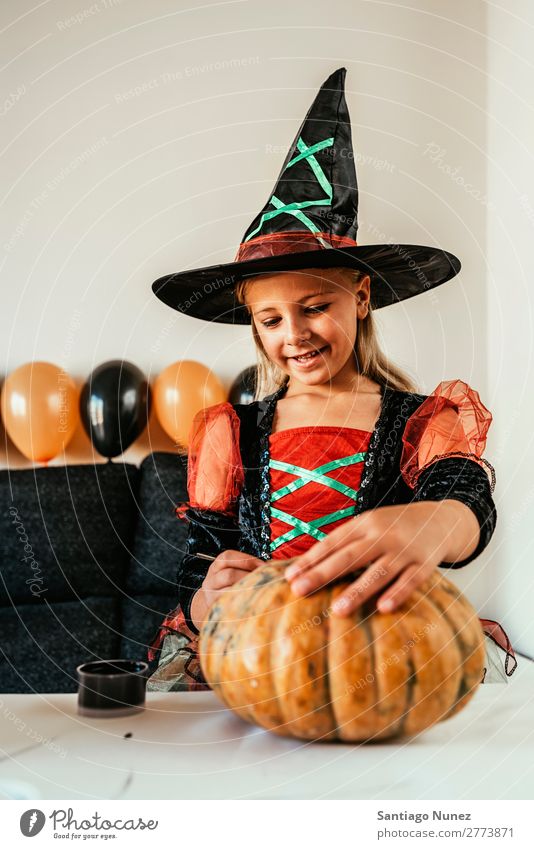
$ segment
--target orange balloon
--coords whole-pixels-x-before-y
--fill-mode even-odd
[[[51,363],[37,361],[25,364],[8,375],[2,388],[1,401],[2,416],[7,433],[15,445],[26,457],[35,462],[46,463],[62,451],[73,435],[79,419],[78,400],[78,390],[74,381],[64,370]]]
[[[175,443],[187,448],[189,441],[189,434],[194,416],[200,410],[226,400],[226,392],[221,382],[209,368],[196,361],[185,360],[171,364],[156,379],[153,389],[154,408],[158,419],[162,427]]]

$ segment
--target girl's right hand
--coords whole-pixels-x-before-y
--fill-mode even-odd
[[[201,587],[194,595],[190,607],[191,620],[199,631],[208,610],[221,594],[228,591],[233,585],[247,574],[265,562],[262,559],[237,550],[227,550],[220,553],[211,564]]]

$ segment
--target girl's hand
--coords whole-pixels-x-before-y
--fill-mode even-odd
[[[298,596],[307,595],[334,580],[367,565],[365,571],[333,602],[332,611],[341,616],[349,615],[363,603],[398,576],[397,580],[378,599],[377,606],[380,612],[390,611],[402,604],[444,559],[446,531],[439,509],[439,502],[419,502],[410,504],[377,508],[367,511],[339,526],[301,555],[285,571],[285,578],[290,582],[293,593]]]
[[[238,581],[265,561],[246,553],[233,550],[226,550],[217,556],[210,565],[201,587],[194,595],[190,607],[191,619],[199,631],[207,611],[221,594],[227,591]]]

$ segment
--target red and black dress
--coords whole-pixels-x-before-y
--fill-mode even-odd
[[[273,559],[288,559],[302,553],[357,512],[358,493],[372,432],[348,427],[316,425],[291,428],[269,434],[268,446],[270,554]],[[440,384],[407,420],[402,436],[403,444],[399,471],[406,484],[413,490],[421,473],[437,459],[452,457],[469,457],[491,473],[493,486],[493,468],[482,456],[492,418],[475,391],[462,381],[447,381]],[[244,477],[239,448],[239,435],[235,411],[228,401],[201,411],[195,419],[191,432],[188,469],[188,502],[176,511],[191,506],[228,514],[235,513]],[[187,640],[188,665],[177,689],[205,688],[196,655],[198,635],[192,631],[179,605],[164,621],[149,651],[148,659],[153,661],[166,633],[182,634]],[[513,648],[498,622],[481,619],[485,632],[507,652],[507,658],[515,662]]]
[[[269,466],[271,501],[271,558],[286,559],[299,555],[355,514],[359,487],[371,432],[345,427],[316,426],[292,428],[271,434],[269,438],[270,452]]]

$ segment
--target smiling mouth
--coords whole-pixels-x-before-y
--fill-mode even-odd
[[[320,349],[310,352],[304,355],[299,355],[291,357],[291,359],[295,359],[302,362],[312,359],[316,358],[319,354],[325,351],[329,346],[325,346]]]

